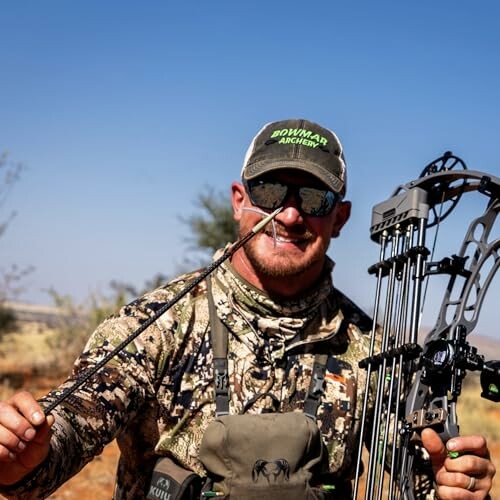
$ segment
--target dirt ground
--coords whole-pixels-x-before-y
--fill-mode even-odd
[[[79,474],[74,477],[48,498],[53,499],[74,499],[83,500],[110,499],[112,498],[116,466],[118,459],[119,451],[115,441],[104,449],[103,453],[86,466]]]

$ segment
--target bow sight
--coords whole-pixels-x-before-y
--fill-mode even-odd
[[[500,264],[500,237],[492,238],[491,232],[500,209],[500,178],[478,171],[468,170],[464,162],[449,151],[442,156],[427,165],[418,179],[398,187],[389,199],[375,206],[372,213],[371,238],[380,245],[380,260],[368,270],[377,277],[370,355],[359,364],[367,373],[354,492],[354,498],[358,498],[358,482],[362,470],[361,459],[363,441],[368,442],[369,456],[366,472],[366,499],[379,498],[414,500],[428,486],[421,479],[417,470],[421,453],[418,434],[425,427],[433,427],[444,441],[458,434],[456,406],[467,371],[481,371],[482,397],[500,402],[500,361],[486,361],[466,339],[474,331],[486,292]],[[458,253],[434,262],[426,245],[427,230],[445,220],[457,205],[464,193],[477,192],[487,197],[486,210],[470,224]],[[448,275],[448,283],[436,323],[420,347],[418,335],[420,328],[424,281],[437,274]],[[373,422],[368,436],[366,420]],[[376,403],[371,408],[367,402],[372,400]]]

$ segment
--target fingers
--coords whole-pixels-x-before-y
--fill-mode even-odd
[[[474,435],[469,436],[462,436],[453,438],[449,440],[446,446],[449,451],[461,453],[472,453],[477,456],[489,458],[489,451],[487,445],[486,439],[482,436]]]
[[[0,461],[11,461],[15,459],[17,454],[21,453],[26,449],[26,445],[31,442],[44,442],[47,438],[47,430],[44,428],[50,428],[54,420],[52,416],[46,419],[41,406],[36,401],[30,393],[22,392],[15,395],[5,402],[0,402]]]
[[[469,498],[464,490],[475,493],[475,496],[470,496],[470,498],[478,498],[479,493],[483,492],[485,496],[492,486],[492,476],[486,475],[479,477],[469,475],[462,473],[452,473],[442,469],[436,476],[436,481],[438,485],[438,491],[439,497],[443,499],[448,498],[453,498],[452,493],[457,497],[459,494]]]
[[[449,440],[445,445],[437,433],[429,427],[422,431],[421,437],[423,445],[429,453],[432,461],[436,465],[440,465],[439,462],[444,462],[450,456],[449,452],[456,453],[458,458],[452,458],[450,464],[453,469],[453,464],[458,465],[473,467],[479,463],[473,459],[473,456],[489,459],[490,455],[485,438],[477,435],[456,437]],[[471,473],[478,473],[481,471],[475,471],[471,469]],[[469,461],[464,457],[470,457]]]
[[[492,480],[496,471],[491,459],[485,438],[481,436],[462,436],[451,439],[444,445],[436,432],[431,429],[424,429],[421,436],[422,443],[429,453],[438,486],[437,491],[439,498],[444,500],[450,498],[474,499],[485,498],[492,486]],[[457,453],[456,459],[449,456],[449,452]]]
[[[46,417],[42,408],[30,393],[21,392],[16,394],[6,401],[0,403],[0,485],[9,485],[14,484],[23,478],[37,467],[47,456],[50,449],[51,427],[54,422],[54,416]]]
[[[496,468],[490,459],[490,455],[486,440],[483,436],[471,435],[473,436],[463,436],[454,438],[447,443],[448,450],[461,454],[456,458],[447,458],[443,465],[447,472],[458,474],[463,477],[459,478],[460,486],[472,491],[481,491],[488,492],[492,485],[492,480],[496,472]]]
[[[463,455],[456,458],[447,458],[444,464],[445,467],[448,472],[456,472],[465,474],[471,476],[480,476],[490,474],[490,460],[486,458],[468,454],[467,455]]]
[[[24,417],[27,420],[34,426],[40,425],[45,419],[43,409],[35,399],[31,393],[24,391],[17,393],[5,402],[17,409]]]

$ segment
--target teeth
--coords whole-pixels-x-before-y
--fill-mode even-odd
[[[281,235],[276,235],[276,240],[277,242],[290,243],[298,243],[302,240],[299,239],[291,238]],[[273,235],[271,234],[267,234],[272,238],[273,238]]]
[[[295,243],[299,241],[299,240],[288,238],[281,236],[277,236],[276,239],[277,241],[282,242],[288,242]]]
[[[300,243],[304,240],[295,238],[287,237],[283,235],[276,235],[276,240],[277,242],[288,243]],[[273,234],[270,232],[266,231],[266,235],[270,237],[270,238],[274,238]]]

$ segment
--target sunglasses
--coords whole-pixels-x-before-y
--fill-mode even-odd
[[[283,205],[287,197],[294,194],[299,202],[299,210],[305,214],[311,216],[324,216],[329,214],[332,210],[337,202],[341,201],[342,196],[330,190],[306,186],[299,186],[271,179],[252,179],[244,182],[246,189],[251,201],[254,205],[264,209],[273,210]]]

